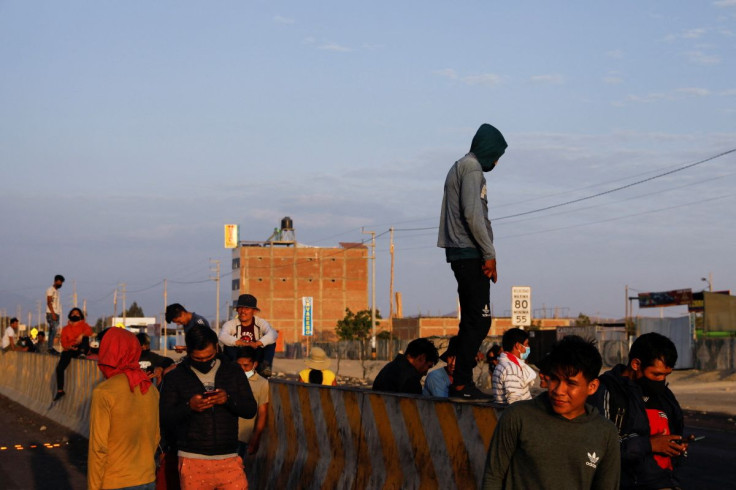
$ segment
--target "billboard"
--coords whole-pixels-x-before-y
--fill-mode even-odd
[[[307,336],[313,336],[313,297],[302,297],[303,308],[302,315],[302,335]]]
[[[691,314],[692,313],[704,312],[704,296],[705,290],[700,292],[693,292],[693,298],[692,303],[689,305],[688,310]],[[722,291],[714,291],[713,294],[718,294],[729,295],[731,294],[730,290],[724,290]]]
[[[681,289],[679,290],[674,290],[661,292],[641,293],[638,294],[639,308],[645,308],[684,305],[688,305],[692,303],[693,297],[692,289]]]
[[[239,241],[239,229],[237,224],[224,224],[224,244],[225,248],[230,249],[237,248]]]

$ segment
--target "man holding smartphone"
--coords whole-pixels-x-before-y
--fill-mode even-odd
[[[666,377],[672,372],[678,357],[675,345],[669,338],[657,333],[648,333],[638,337],[631,347],[627,366],[620,364],[600,376],[600,388],[589,401],[617,426],[621,443],[621,489],[651,489],[678,488],[680,484],[673,471],[681,461],[692,439],[683,437],[683,413],[674,395],[666,384]]]
[[[177,449],[179,473],[182,488],[237,490],[247,487],[242,460],[238,455],[238,418],[253,418],[257,411],[257,406],[245,374],[241,368],[217,352],[217,334],[207,326],[195,325],[184,335],[188,354],[176,369],[166,375],[161,389],[160,408],[160,419],[168,437],[173,435]]]

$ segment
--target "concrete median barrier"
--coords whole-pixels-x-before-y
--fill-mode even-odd
[[[488,445],[496,423],[496,412],[491,406],[432,399],[416,396],[402,396],[344,387],[324,387],[272,379],[270,386],[271,401],[268,431],[254,460],[248,461],[247,468],[251,485],[255,488],[365,489],[412,488],[471,489],[480,487]]]
[[[52,404],[56,388],[55,370],[59,360],[59,356],[20,352],[7,352],[0,355],[0,393],[33,411],[85,436],[89,436],[89,411],[93,387],[103,379],[95,361],[73,359],[65,373],[65,397]]]

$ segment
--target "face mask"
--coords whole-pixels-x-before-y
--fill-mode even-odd
[[[663,396],[666,392],[666,381],[653,381],[646,377],[642,377],[637,380],[637,382],[642,389],[643,394],[646,396]]]
[[[214,366],[216,358],[212,359],[207,361],[198,361],[190,360],[190,363],[193,368],[206,375]]]
[[[81,317],[79,316],[74,315],[69,317],[69,320],[73,322],[76,322],[81,320]]]
[[[251,378],[254,375],[255,371],[256,370],[252,370],[250,371],[245,371],[247,378]]]
[[[522,360],[526,360],[530,354],[531,348],[532,347],[526,346],[526,348],[525,352],[520,355],[522,356],[520,356]]]

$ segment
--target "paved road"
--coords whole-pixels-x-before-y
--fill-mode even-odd
[[[0,470],[0,488],[11,490],[47,489],[52,490],[82,490],[86,488],[86,470],[87,440],[63,427],[43,417],[37,415],[0,395]],[[732,416],[689,412],[686,421],[688,433],[707,436],[704,440],[691,445],[688,463],[678,470],[684,489],[708,490],[713,489],[736,489],[736,425]],[[18,444],[24,449],[15,449]]]
[[[86,489],[86,460],[88,443],[86,439],[46,418],[42,417],[0,395],[0,488],[8,490],[26,490],[37,489],[60,490]]]

